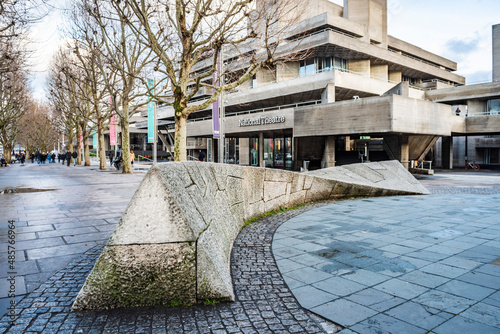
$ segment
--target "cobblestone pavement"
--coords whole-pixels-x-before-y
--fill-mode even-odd
[[[320,208],[316,208],[287,221],[274,233],[273,252],[284,279],[302,306],[346,328],[339,333],[500,333],[500,190],[500,173],[444,173],[420,179],[434,195],[419,196],[383,197],[336,202]]]
[[[281,277],[271,252],[271,242],[275,229],[285,221],[312,207],[308,206],[297,210],[289,211],[262,219],[243,229],[233,247],[231,266],[235,289],[236,301],[231,303],[223,303],[212,305],[200,305],[183,308],[141,308],[95,312],[71,312],[70,308],[84,281],[104,246],[96,246],[74,261],[24,298],[17,306],[18,317],[11,324],[9,316],[4,317],[0,324],[0,333],[170,333],[321,333],[338,331],[338,327],[314,315],[301,307],[293,296]]]

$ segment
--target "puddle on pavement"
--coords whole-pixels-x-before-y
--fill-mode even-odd
[[[48,189],[28,188],[7,188],[0,191],[0,194],[4,194],[23,193],[27,193],[42,192],[58,190],[56,189]]]

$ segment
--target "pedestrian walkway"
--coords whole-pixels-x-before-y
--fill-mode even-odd
[[[9,290],[15,290],[16,300],[33,290],[70,262],[91,248],[106,242],[143,177],[145,173],[138,173],[130,175],[123,175],[112,169],[105,173],[97,172],[96,167],[66,166],[58,163],[41,165],[27,163],[23,166],[14,164],[6,168],[0,168],[0,242],[2,246],[0,254],[0,316],[5,313],[11,299],[7,298]],[[15,243],[11,245],[15,252],[13,271],[8,261],[7,240]],[[12,239],[8,239],[9,227],[8,220],[13,220],[15,228],[11,229],[14,234]],[[15,289],[11,289],[7,277],[12,276],[11,272],[15,273]]]
[[[422,177],[422,182],[436,195],[362,199],[310,205],[264,218],[243,229],[233,247],[231,269],[237,301],[230,303],[218,303],[208,300],[202,305],[179,308],[154,307],[96,312],[70,312],[72,303],[144,174],[123,175],[115,172],[98,172],[95,167],[29,166],[0,169],[0,192],[7,188],[58,189],[52,191],[0,194],[0,211],[5,220],[0,221],[0,239],[6,246],[9,218],[16,218],[16,284],[17,303],[15,321],[5,315],[0,321],[0,333],[309,333],[332,333],[342,329],[324,318],[346,327],[340,333],[426,333],[478,333],[499,332],[499,274],[496,258],[500,258],[496,203],[500,198],[500,177],[495,173],[443,173]],[[1,275],[9,270],[5,250],[0,256]],[[13,299],[3,298],[5,309]],[[2,276],[0,284],[8,281]]]
[[[276,232],[273,243],[273,252],[281,273],[294,295],[302,306],[346,328],[341,333],[500,333],[500,205],[500,176],[496,174],[444,173],[435,177],[424,178],[422,183],[441,195],[373,198],[338,202],[309,211],[286,222]]]

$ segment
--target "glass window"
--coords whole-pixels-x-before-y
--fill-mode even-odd
[[[315,58],[312,58],[308,59],[300,61],[299,75],[302,77],[316,74],[316,71]]]
[[[487,101],[487,114],[494,115],[499,115],[500,113],[500,99],[492,99]]]
[[[265,167],[273,167],[273,156],[274,142],[273,138],[265,138],[264,141],[264,157]]]
[[[239,138],[225,138],[225,163],[232,164],[239,164]]]
[[[258,143],[259,139],[257,138],[250,138],[250,166],[259,166],[259,148]]]

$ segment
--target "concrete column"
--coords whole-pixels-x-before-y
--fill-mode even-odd
[[[367,60],[349,60],[348,65],[348,70],[365,76],[370,77],[370,61],[369,59]]]
[[[250,157],[249,158],[250,151],[249,153],[250,148],[249,147],[249,138],[240,138],[239,141],[239,164],[241,165],[248,166]]]
[[[325,88],[322,93],[321,97],[322,101],[323,104],[335,102],[335,84],[331,83],[329,83]]]
[[[371,64],[370,72],[372,77],[386,81],[389,79],[388,69],[388,65],[379,65]]]
[[[500,24],[499,24],[492,26],[492,47],[493,67],[493,81],[500,81]]]
[[[325,138],[325,147],[322,162],[322,167],[326,168],[335,166],[335,137],[333,136],[329,136]]]
[[[259,144],[258,142],[259,148],[259,167],[264,167],[263,160],[264,162],[264,135],[265,134],[261,133],[259,135]]]
[[[453,169],[453,137],[449,136],[451,137],[442,137],[442,168],[447,169]]]
[[[401,82],[402,80],[402,72],[400,71],[389,71],[389,78],[388,76],[389,81],[396,82]]]
[[[400,137],[401,149],[401,156],[400,160],[403,166],[407,169],[409,169],[410,164],[409,162],[410,158],[409,149],[409,136],[407,135],[403,135]]]

